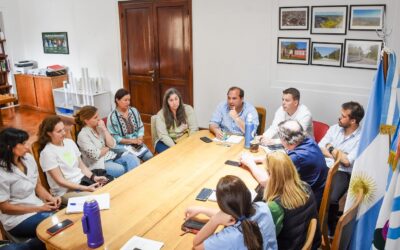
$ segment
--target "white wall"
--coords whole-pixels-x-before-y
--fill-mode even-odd
[[[387,21],[393,29],[388,45],[400,53],[400,29],[395,24],[400,22],[400,4],[398,0],[354,0],[350,1],[332,0],[300,0],[296,1],[286,0],[192,0],[193,26],[194,104],[200,125],[206,127],[211,114],[218,102],[225,100],[227,88],[233,84],[245,88],[245,99],[256,105],[267,107],[267,125],[271,122],[274,112],[280,104],[281,90],[290,86],[300,88],[302,96],[301,101],[310,108],[316,120],[321,120],[331,124],[336,122],[340,104],[349,100],[354,100],[366,105],[374,74],[374,70],[369,70],[302,65],[276,64],[277,37],[311,37],[313,41],[344,42],[345,38],[377,39],[375,32],[360,32],[348,31],[348,35],[310,35],[309,31],[278,31],[278,16],[279,6],[297,6],[386,3],[387,7]],[[40,67],[55,64],[63,64],[69,66],[75,75],[80,76],[80,67],[88,67],[90,76],[104,76],[106,88],[113,92],[122,86],[122,75],[118,10],[117,0],[37,0],[33,1],[15,0],[0,0],[0,11],[2,11],[8,52],[14,62],[25,59],[32,59],[38,61]],[[64,31],[68,32],[70,55],[58,55],[44,54],[41,39],[41,32]]]

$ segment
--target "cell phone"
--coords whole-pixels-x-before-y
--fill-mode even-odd
[[[143,144],[132,144],[133,149],[136,151],[140,151],[143,146]]]
[[[271,145],[267,145],[267,147],[268,149],[273,151],[280,150],[284,149],[284,146],[281,144],[273,144]]]
[[[68,219],[63,220],[65,221],[60,222],[53,226],[47,229],[47,233],[51,235],[54,235],[58,233],[67,228],[73,224],[73,221],[72,221]]]
[[[199,230],[200,232],[201,228],[206,224],[203,222],[197,221],[190,219],[188,219],[182,224],[181,229],[186,232],[187,231],[191,231],[189,232],[196,234]]]
[[[197,196],[196,195],[196,200],[203,201],[207,201],[208,197],[212,194],[213,190],[208,188],[203,188]]]
[[[202,137],[200,138],[203,142],[207,143],[211,143],[212,141],[210,138],[206,137]]]
[[[227,165],[229,165],[239,167],[241,165],[240,162],[236,161],[228,160],[224,163]]]

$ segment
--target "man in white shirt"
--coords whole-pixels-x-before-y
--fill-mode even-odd
[[[333,178],[331,186],[330,206],[329,210],[328,219],[329,232],[331,236],[334,234],[337,222],[337,215],[339,207],[339,201],[343,195],[347,192],[349,185],[353,165],[358,148],[361,134],[361,128],[360,123],[364,116],[364,109],[358,102],[347,102],[342,104],[341,115],[338,120],[338,123],[330,127],[326,134],[319,143],[319,147],[324,155],[328,167],[332,166],[335,160],[334,157],[339,149],[342,152],[339,170]]]
[[[283,91],[282,101],[282,105],[275,113],[273,121],[271,125],[264,133],[262,137],[262,144],[269,144],[280,143],[278,137],[278,125],[282,122],[286,120],[295,120],[299,122],[308,135],[313,137],[313,132],[312,117],[311,113],[308,108],[304,105],[299,103],[300,99],[300,92],[295,88],[288,88]],[[274,139],[278,139],[276,143]]]

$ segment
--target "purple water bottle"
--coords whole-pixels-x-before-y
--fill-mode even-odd
[[[102,245],[103,245],[104,241],[102,230],[101,220],[100,213],[99,205],[95,199],[87,201],[84,204],[82,221],[83,231],[87,236],[87,243],[90,248],[96,248]]]

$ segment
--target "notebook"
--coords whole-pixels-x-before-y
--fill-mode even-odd
[[[85,201],[94,199],[98,202],[100,210],[109,209],[110,207],[110,194],[108,193],[103,193],[105,194],[93,195],[77,197],[73,197],[68,199],[68,204],[66,209],[66,213],[68,214],[73,213],[79,213],[83,212],[83,206],[85,202]]]

